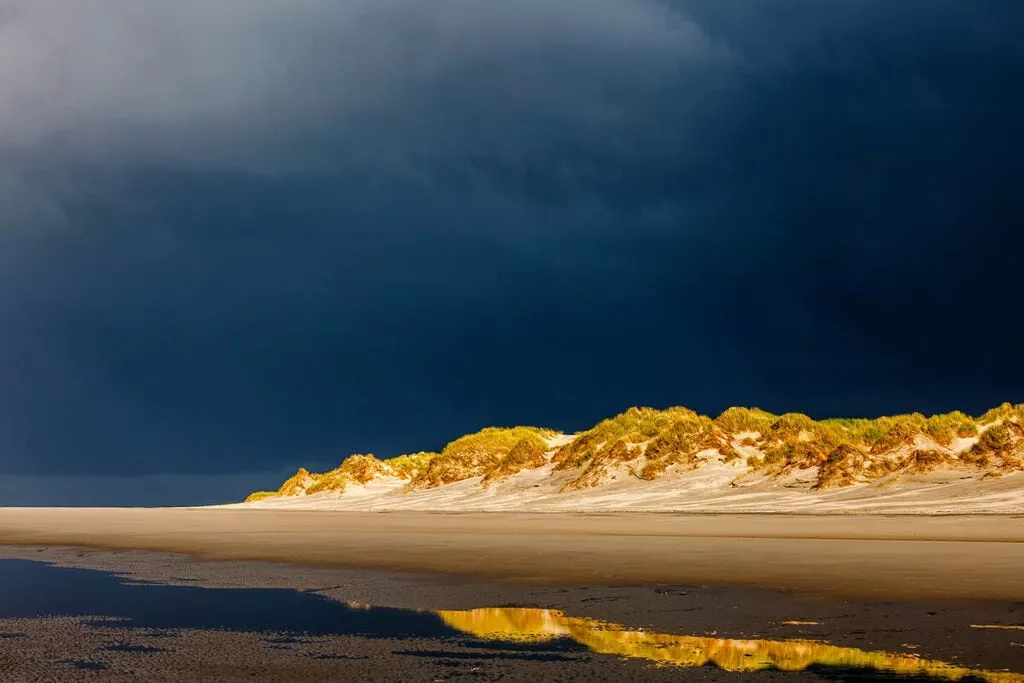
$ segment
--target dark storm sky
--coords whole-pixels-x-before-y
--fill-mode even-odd
[[[1024,401],[1024,236],[1024,5],[1018,0],[431,0],[177,0],[7,0],[0,10],[0,503],[190,503],[237,496],[298,466],[329,467],[352,451],[390,455],[441,446],[452,437],[488,424],[531,423],[578,430],[631,405],[685,405],[710,414],[737,403],[822,416],[961,409],[976,413],[1006,400]]]

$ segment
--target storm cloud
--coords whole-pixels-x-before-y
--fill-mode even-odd
[[[736,403],[825,415],[984,408],[1022,398],[1021,251],[1024,83],[1024,11],[1012,2],[766,0],[757,4],[703,0],[471,1],[185,0],[171,4],[112,0],[0,1],[0,472],[21,476],[207,476],[219,486],[237,472],[240,495],[256,472],[333,464],[351,451],[387,456],[430,447],[486,424],[535,423],[576,430],[632,404],[682,404],[710,413]]]

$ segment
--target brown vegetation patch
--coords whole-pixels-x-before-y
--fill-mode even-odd
[[[779,417],[769,428],[766,437],[768,440],[789,441],[799,439],[803,433],[812,431],[817,425],[815,421],[807,415],[799,413],[788,413]]]
[[[252,493],[243,501],[247,503],[251,502],[255,502],[266,499],[276,497],[278,492],[270,491],[257,491]]]
[[[599,424],[559,450],[554,457],[558,470],[583,469],[582,473],[564,486],[563,491],[594,487],[606,480],[614,467],[634,461],[642,455],[646,455],[647,463],[634,475],[646,479],[655,479],[672,465],[695,465],[697,453],[709,449],[719,449],[725,457],[734,458],[740,457],[729,445],[726,433],[712,420],[685,408],[676,407],[665,410],[646,408],[633,408]],[[762,411],[756,413],[750,409],[735,409],[724,418],[737,424],[746,424],[745,419],[763,419]]]
[[[1024,425],[1014,421],[1012,416],[1000,418],[1005,421],[990,426],[982,432],[977,443],[968,451],[962,454],[960,459],[980,467],[998,466],[1003,473],[1024,470]]]
[[[341,473],[340,468],[324,474],[314,475],[315,481],[305,490],[305,495],[311,495],[319,493],[330,492],[341,494],[345,491],[351,479]]]
[[[677,407],[662,410],[634,407],[617,416],[603,421],[558,450],[553,458],[558,470],[567,470],[582,467],[606,450],[610,449],[619,441],[629,444],[641,444],[651,440],[679,421],[701,418],[695,412],[685,408]]]
[[[949,454],[933,449],[915,449],[901,464],[904,472],[912,474],[921,474],[933,471],[946,464],[950,464],[951,460]]]
[[[970,450],[970,454],[974,456],[999,455],[1008,454],[1023,437],[1021,427],[1015,423],[1001,422],[990,426],[982,432],[977,442]]]
[[[388,459],[386,463],[396,477],[407,480],[413,480],[422,474],[432,460],[441,454],[430,452],[418,452],[418,453],[402,455],[394,458]]]
[[[794,441],[784,442],[764,451],[764,457],[760,464],[778,472],[795,469],[806,469],[818,466],[825,462],[834,448],[830,443],[817,440],[811,440],[803,441]]]
[[[942,446],[949,446],[955,438],[968,438],[978,435],[977,425],[973,418],[960,411],[956,411],[946,414],[933,416],[928,419],[924,432]]]
[[[315,478],[309,471],[302,467],[300,467],[295,474],[284,482],[277,492],[277,496],[284,497],[288,497],[304,495],[309,487],[315,482]]]
[[[648,445],[646,452],[647,462],[638,475],[641,479],[650,480],[658,479],[670,467],[697,468],[702,462],[698,455],[704,451],[715,450],[728,462],[740,456],[729,444],[726,435],[722,433],[716,424],[705,418],[698,418],[677,423],[660,435]]]
[[[831,452],[820,467],[818,478],[813,488],[817,490],[850,486],[856,483],[860,483],[859,475],[865,471],[869,461],[869,457],[867,453],[849,444],[842,444]]]
[[[535,469],[547,464],[546,451],[546,444],[535,439],[525,437],[515,444],[506,456],[490,471],[484,477],[482,484],[486,485],[528,469]]]
[[[904,446],[912,446],[915,442],[916,438],[924,432],[916,425],[903,422],[897,422],[886,432],[884,436],[872,445],[870,450],[872,454],[880,454],[897,449]]]
[[[620,439],[608,448],[602,450],[588,462],[582,474],[567,483],[562,487],[562,491],[579,490],[597,487],[608,478],[610,470],[619,465],[636,460],[643,452],[643,448]]]
[[[730,433],[755,432],[765,434],[780,417],[758,408],[732,407],[720,414],[714,421],[723,431]]]
[[[1015,405],[1007,402],[986,412],[978,421],[983,424],[999,421],[1009,422],[1024,423],[1024,403]]]
[[[364,455],[354,454],[345,459],[337,471],[341,474],[360,484],[365,484],[375,479],[386,476],[390,476],[394,473],[386,464],[379,460],[372,454]]]
[[[430,460],[426,468],[410,485],[414,488],[432,488],[479,476],[485,475],[500,464],[516,444],[525,439],[533,441],[542,448],[547,448],[543,437],[554,435],[552,431],[529,427],[516,427],[514,428],[487,428],[477,433],[465,436],[449,444],[440,455]]]

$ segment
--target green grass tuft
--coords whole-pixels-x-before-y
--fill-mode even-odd
[[[714,421],[721,429],[729,433],[756,432],[763,434],[767,432],[773,423],[777,421],[780,417],[758,408],[732,407],[720,414]]]
[[[492,469],[486,474],[482,482],[485,486],[499,480],[518,473],[526,469],[532,469],[540,467],[547,463],[546,453],[547,445],[544,441],[533,437],[526,437],[516,443],[505,457]]]
[[[246,503],[255,502],[275,497],[278,495],[276,491],[257,491],[250,494],[244,501]]]
[[[431,488],[478,476],[485,475],[502,461],[521,440],[528,440],[545,449],[547,445],[544,438],[556,435],[552,430],[530,427],[516,427],[512,428],[487,428],[476,433],[464,436],[448,444],[440,455],[430,460],[426,468],[412,483],[413,488]]]
[[[558,470],[567,470],[583,467],[590,461],[615,447],[616,443],[621,441],[625,444],[640,444],[651,440],[677,423],[701,419],[697,413],[686,408],[676,407],[662,410],[646,407],[641,408],[633,407],[621,414],[603,421],[561,448],[553,458],[558,464]],[[705,416],[703,420],[710,421]]]
[[[427,468],[429,463],[441,454],[432,452],[418,452],[418,453],[402,455],[397,457],[386,460],[386,462],[399,477],[410,481],[420,476]]]

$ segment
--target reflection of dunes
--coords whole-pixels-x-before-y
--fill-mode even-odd
[[[625,630],[623,626],[585,618],[568,617],[556,610],[509,608],[489,608],[466,611],[443,611],[439,613],[448,626],[484,639],[540,642],[565,637],[570,638],[598,653],[645,659],[664,665],[697,666],[713,665],[728,671],[752,671],[768,669],[795,671],[813,668],[860,669],[909,676],[924,676],[954,681],[966,679],[987,681],[991,683],[1024,683],[1024,674],[972,670],[937,661],[924,660],[915,656],[840,647],[808,640],[734,640]]]
[[[569,625],[576,620],[565,616],[562,612],[555,610],[516,608],[486,608],[466,611],[442,611],[438,613],[449,626],[485,639],[498,639],[507,641],[530,642],[542,642],[562,637],[576,638]]]
[[[972,624],[971,628],[977,629],[1000,630],[1019,630],[1024,631],[1024,625],[978,625]]]

